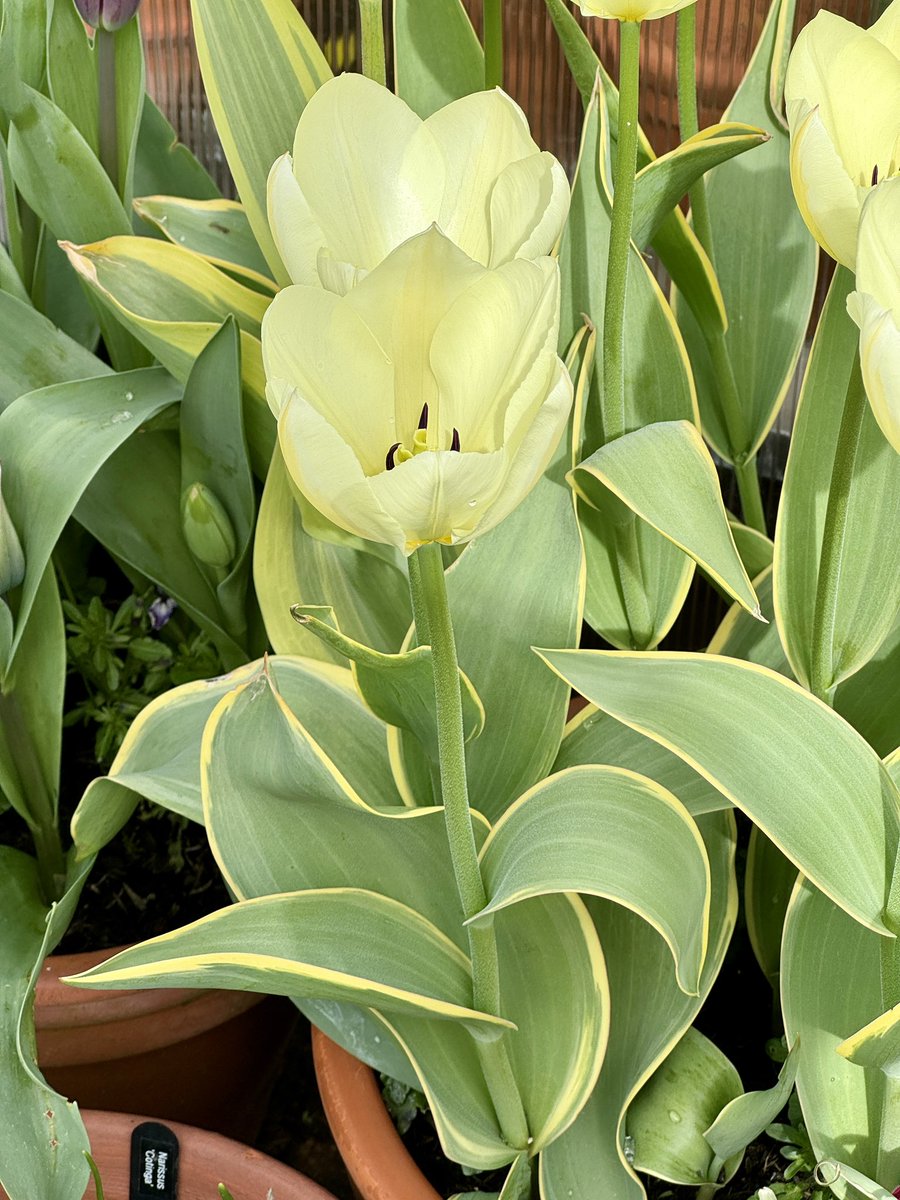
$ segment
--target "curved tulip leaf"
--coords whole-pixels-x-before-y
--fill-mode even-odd
[[[782,853],[755,825],[750,832],[744,884],[744,903],[748,934],[755,957],[774,991],[778,990],[782,938],[786,911],[797,877],[796,867]]]
[[[786,916],[782,961],[782,1000],[788,1043],[801,1042],[797,1086],[805,1124],[816,1158],[843,1161],[890,1191],[900,1176],[900,1083],[880,1070],[851,1062],[837,1051],[843,1041],[880,1016],[884,1008],[881,981],[881,949],[885,939],[861,927],[807,881],[798,882]],[[845,1200],[855,1200],[856,1189],[841,1182],[833,1189]],[[852,1131],[852,1144],[846,1137]]]
[[[582,764],[601,764],[620,768],[646,776],[674,795],[693,817],[732,807],[719,791],[681,759],[662,746],[615,720],[592,705],[588,705],[568,723],[553,769],[556,773]]]
[[[631,1100],[695,1018],[721,967],[737,914],[737,892],[734,877],[736,831],[733,813],[716,813],[699,817],[697,824],[706,845],[712,880],[709,949],[703,970],[700,997],[691,997],[678,989],[671,967],[671,957],[663,942],[643,919],[619,904],[590,898],[586,902],[596,923],[607,960],[611,993],[611,1035],[598,1086],[572,1126],[543,1153],[540,1160],[541,1194],[544,1200],[571,1200],[571,1196],[615,1196],[617,1200],[644,1200],[646,1193],[624,1150],[625,1114]]]
[[[423,119],[455,99],[482,90],[484,86],[484,54],[467,12],[460,0],[394,0],[393,21],[396,93]]]
[[[817,269],[817,249],[794,202],[789,171],[789,138],[781,117],[779,77],[790,44],[795,0],[773,2],[750,65],[722,120],[745,123],[768,130],[771,138],[748,155],[741,155],[714,168],[706,177],[706,193],[711,229],[713,262],[728,316],[725,349],[732,368],[743,414],[743,430],[731,432],[741,443],[733,443],[719,401],[719,388],[703,329],[687,306],[696,307],[689,295],[675,297],[675,311],[689,351],[696,382],[704,434],[721,456],[733,462],[736,457],[751,458],[762,444],[786,396],[801,350],[814,297]]]
[[[799,1047],[795,1045],[788,1055],[775,1084],[769,1089],[744,1093],[726,1104],[715,1120],[703,1135],[720,1161],[724,1162],[742,1152],[753,1141],[760,1136],[786,1106],[794,1086],[798,1064]]]
[[[112,369],[80,344],[66,335],[31,305],[4,291],[0,291],[0,322],[4,331],[3,345],[0,351],[0,411],[26,393],[68,380],[112,374]]]
[[[4,500],[24,548],[26,570],[10,657],[14,656],[45,568],[63,528],[98,469],[143,422],[181,399],[181,389],[167,373],[159,368],[146,369],[56,385],[25,394],[0,413],[0,444],[3,448],[3,478]]]
[[[290,283],[272,239],[267,217],[266,184],[271,165],[292,145],[296,126],[304,107],[317,88],[332,76],[330,69],[312,34],[290,0],[259,0],[250,19],[243,0],[191,0],[193,28],[203,80],[219,138],[255,238],[278,283]]]
[[[704,1134],[724,1107],[742,1095],[740,1076],[730,1061],[713,1043],[696,1029],[690,1028],[635,1098],[628,1110],[627,1127],[635,1146],[634,1168],[670,1182],[692,1186],[728,1181],[735,1174],[743,1156],[743,1144],[722,1164]]]
[[[754,588],[766,623],[756,619],[742,606],[734,604],[723,619],[707,648],[708,653],[740,659],[767,667],[789,678],[793,678],[774,619],[773,570],[771,564],[754,580]]]
[[[837,1048],[838,1054],[859,1066],[879,1070],[891,1079],[900,1080],[900,1004],[899,1002],[842,1042]]]
[[[721,292],[708,257],[679,209],[675,207],[656,229],[653,241],[654,249],[702,323],[710,328],[724,330],[727,324]],[[604,92],[609,113],[612,141],[618,141],[618,92],[582,28],[563,0],[544,0],[585,108],[589,107],[598,78]],[[641,170],[657,157],[640,126],[638,132],[638,165]]]
[[[293,485],[277,447],[271,460],[259,512],[254,547],[254,581],[269,640],[278,654],[298,654],[340,663],[339,656],[291,618],[291,609],[296,603],[332,606],[342,629],[355,640],[390,653],[400,648],[411,621],[408,579],[396,556],[388,559],[367,550],[316,537],[306,529]]]
[[[46,65],[47,89],[52,100],[70,119],[95,155],[99,158],[97,73],[95,53],[85,26],[74,4],[62,3],[58,0],[53,0],[47,5],[46,24]]]
[[[208,200],[220,198],[220,191],[206,170],[186,146],[178,141],[174,129],[151,98],[145,93],[139,130],[135,161],[134,190],[137,195],[147,196],[159,194],[187,199]]]
[[[753,580],[772,564],[774,553],[774,543],[763,533],[746,525],[729,515],[729,523],[736,547],[749,577]]]
[[[266,262],[257,244],[242,205],[227,199],[191,200],[178,196],[152,195],[135,199],[133,205],[136,212],[142,219],[153,226],[171,242],[195,253],[213,265],[238,275],[250,285],[269,291],[275,290]]]
[[[580,766],[548,778],[514,803],[494,826],[479,857],[489,903],[473,921],[537,895],[576,892],[609,898],[637,912],[658,931],[672,952],[680,988],[697,995],[707,941],[709,910],[709,866],[703,843],[694,822],[672,794],[645,777],[613,767]],[[657,847],[658,853],[647,854],[647,846]]]
[[[900,619],[871,659],[857,672],[838,686],[834,699],[834,708],[861,733],[878,754],[886,757],[900,744],[900,690],[897,686],[897,680],[900,676]]]
[[[264,476],[275,441],[274,421],[265,399],[265,382],[259,338],[261,320],[270,299],[238,283],[189,250],[153,238],[117,237],[87,245],[63,244],[70,262],[98,298],[173,375],[184,383],[197,356],[229,315],[233,315],[241,329],[242,376],[246,399],[244,418],[256,473]]]
[[[177,930],[125,950],[90,970],[65,978],[67,983],[97,989],[127,987],[213,987],[291,996],[308,996],[375,1006],[384,1010],[464,1023],[467,1027],[489,1037],[514,1026],[508,1020],[471,1009],[471,969],[467,957],[425,918],[398,902],[357,887],[305,891],[242,901]]]
[[[594,629],[613,644],[624,647],[655,645],[664,635],[682,606],[694,567],[681,551],[648,524],[634,520],[620,504],[614,518],[581,505],[579,513],[587,566],[586,617]],[[683,346],[669,308],[640,253],[632,246],[628,269],[630,328],[642,331],[626,343],[626,426],[629,431],[656,422],[695,418],[695,396]],[[587,315],[594,326],[601,329],[605,299],[605,266],[610,224],[609,203],[597,166],[599,155],[609,150],[604,94],[598,90],[587,111],[571,209],[560,251],[562,278],[561,343],[567,346]],[[628,614],[618,580],[622,569],[618,541],[622,535],[635,539],[647,609],[646,614]],[[583,451],[589,453],[605,442],[601,419],[600,374],[596,362],[584,410]]]
[[[714,464],[696,428],[687,420],[651,424],[601,446],[571,473],[572,485],[588,503],[603,509],[605,488],[614,493],[623,503],[697,562],[707,575],[755,616],[761,617],[755,592],[738,553],[726,515]]]
[[[846,297],[853,285],[853,275],[845,268],[839,268],[831,286],[806,370],[790,448],[776,536],[775,573],[775,609],[779,631],[797,680],[808,685],[815,637],[815,611],[830,483],[848,386],[861,386],[851,381],[859,333],[846,311]],[[900,605],[900,573],[896,569],[893,539],[900,522],[900,457],[885,439],[866,404],[856,451],[849,493],[846,529],[838,548],[839,570],[836,588],[830,594],[825,619],[830,632],[830,687],[852,675],[874,655],[895,623]]]
[[[751,817],[804,874],[866,927],[886,934],[900,917],[890,888],[900,832],[900,801],[897,790],[874,751],[843,719],[800,687],[763,667],[717,656],[674,653],[646,655],[593,651],[544,651],[542,657],[577,690],[613,716],[679,754]],[[828,788],[829,806],[822,809],[822,788]]]
[[[756,126],[739,122],[726,122],[705,128],[663,156],[653,159],[639,170],[635,179],[634,212],[631,238],[641,249],[651,242],[662,221],[670,215],[695,182],[711,169],[769,140],[770,135]]]

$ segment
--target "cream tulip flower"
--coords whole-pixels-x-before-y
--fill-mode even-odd
[[[578,0],[580,10],[584,15],[623,21],[636,22],[664,17],[687,7],[697,0],[676,0],[668,2],[661,0]]]
[[[878,21],[867,31],[829,12],[822,11],[801,31],[791,54],[785,81],[786,108],[791,135],[791,177],[798,206],[814,238],[832,257],[849,268],[855,269],[857,232],[861,208],[872,187],[900,171],[900,0],[895,0]]]
[[[268,180],[268,217],[276,245],[294,284],[321,285],[342,295],[404,241],[435,224],[475,262],[492,268],[517,257],[535,258],[549,253],[559,237],[568,211],[570,190],[563,168],[551,154],[541,152],[531,137],[522,109],[500,90],[473,94],[451,103],[423,121],[399,97],[360,74],[345,74],[327,82],[313,95],[298,123],[293,149],[275,162]]]
[[[299,489],[330,521],[364,538],[394,545],[408,555],[425,542],[461,543],[496,526],[524,498],[547,467],[565,425],[572,398],[572,384],[556,352],[560,301],[558,264],[552,259],[514,260],[492,270],[473,261],[435,227],[401,245],[343,298],[318,286],[294,285],[277,294],[263,319],[262,342],[269,400],[278,417],[279,441],[287,468]]]
[[[857,258],[857,290],[848,297],[847,310],[860,329],[860,355],[862,375],[867,395],[877,422],[894,449],[900,452],[900,176],[878,185],[865,201],[860,219]]]

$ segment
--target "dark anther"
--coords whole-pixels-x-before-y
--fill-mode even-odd
[[[460,451],[460,438],[458,430],[454,427],[452,435],[451,448],[450,446],[451,451]]]
[[[421,430],[426,430],[428,421],[428,407],[427,402],[423,407],[419,420],[417,429]]]
[[[392,470],[395,466],[394,455],[401,443],[397,442],[392,445],[386,455],[385,466],[386,470]]]
[[[871,186],[876,186],[878,182],[878,168],[877,163],[873,168],[872,176],[871,181]]]

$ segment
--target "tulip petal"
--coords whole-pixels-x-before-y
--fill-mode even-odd
[[[453,428],[459,429],[463,450],[491,451],[503,444],[506,413],[509,402],[541,356],[547,361],[537,389],[545,388],[555,349],[559,317],[559,270],[554,260],[544,258],[535,263],[519,259],[482,275],[455,302],[435,331],[430,359],[441,394],[436,419],[445,438]],[[544,394],[537,390],[537,402]]]
[[[335,524],[364,538],[404,548],[405,534],[396,521],[386,513],[375,497],[353,449],[343,440],[331,421],[322,415],[295,390],[283,407],[278,426],[279,440],[286,467],[297,487],[322,514]]]
[[[881,306],[892,311],[896,323],[900,326],[900,176],[883,182],[873,189],[864,204],[860,220],[857,254],[857,286],[859,291],[871,294]]]
[[[393,248],[430,225],[438,214],[445,172],[439,151],[418,116],[401,100],[385,88],[358,74],[345,74],[323,85],[309,101],[297,128],[293,151],[294,175],[325,235],[325,241],[336,258],[370,270],[387,256]]]
[[[444,233],[479,263],[488,264],[491,254],[490,196],[498,175],[511,163],[539,153],[538,147],[531,137],[527,120],[518,105],[499,89],[466,96],[439,110],[426,120],[425,127],[437,143],[445,165],[443,195],[437,220]]]
[[[868,30],[869,35],[874,37],[891,50],[900,59],[900,5],[894,3],[889,5],[881,16]]]
[[[319,249],[317,257],[317,265],[318,281],[328,290],[340,296],[344,296],[369,273],[365,269],[355,267],[351,264],[337,259],[328,248],[323,246]]]
[[[293,283],[313,285],[319,282],[316,266],[318,250],[325,243],[325,237],[308,204],[301,189],[294,176],[291,155],[286,153],[275,161],[268,176],[267,187],[267,199],[268,219],[276,247]]]
[[[423,452],[394,468],[370,479],[369,483],[376,499],[406,530],[405,550],[408,555],[420,544],[435,541],[449,543],[467,538],[495,499],[502,484],[505,455],[503,450],[485,454],[448,451]]]
[[[545,152],[522,159],[508,165],[497,179],[490,196],[490,225],[491,247],[489,266],[495,267],[515,257],[531,259],[551,252],[562,231],[569,208],[570,192],[567,178],[561,166],[553,156]]]
[[[333,424],[343,440],[351,446],[366,475],[384,469],[385,455],[389,447],[394,414],[393,373],[390,362],[367,327],[345,300],[319,288],[294,285],[277,294],[264,317],[262,336],[265,371],[272,389],[288,384]]]
[[[638,21],[661,18],[688,6],[696,0],[675,0],[669,3],[655,3],[651,0],[579,0],[581,10],[584,15],[627,21]]]
[[[816,241],[836,260],[853,269],[855,265],[856,237],[859,215],[859,198],[857,189],[848,176],[817,109],[813,108],[795,129],[793,118],[790,154],[790,171],[795,197],[804,220]]]
[[[895,450],[900,454],[900,330],[892,313],[881,306],[873,296],[857,291],[848,296],[848,312],[860,329],[860,353],[863,381],[872,411],[882,431]]]

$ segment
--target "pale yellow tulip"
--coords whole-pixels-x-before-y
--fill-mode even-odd
[[[877,185],[865,202],[860,220],[857,259],[857,290],[848,297],[848,311],[860,330],[860,356],[862,373],[867,395],[878,424],[893,447],[900,453],[900,176]]]
[[[791,175],[797,204],[813,236],[833,258],[854,270],[860,210],[872,187],[900,171],[900,0],[896,0],[868,31],[823,10],[801,31],[790,57],[785,84],[786,109],[791,132]]]
[[[559,269],[554,259],[514,260],[489,270],[470,258],[434,227],[393,251],[344,297],[309,284],[290,286],[277,295],[263,320],[262,337],[269,401],[278,418],[279,441],[289,473],[308,500],[334,523],[364,538],[395,545],[408,554],[424,542],[461,543],[496,526],[525,496],[544,471],[561,436],[573,397],[570,379],[556,352],[559,316]]]
[[[496,266],[517,257],[535,258],[549,253],[558,239],[568,211],[569,187],[563,168],[551,154],[541,152],[530,136],[527,120],[519,107],[500,90],[464,96],[422,121],[399,97],[359,74],[345,74],[326,83],[313,95],[298,124],[292,153],[278,158],[270,173],[268,189],[269,220],[278,250],[294,283],[321,285],[342,295],[400,244],[435,224],[470,257],[485,266]]]
[[[664,17],[687,7],[697,0],[676,0],[672,2],[648,0],[577,0],[583,15],[623,21],[636,22]]]

